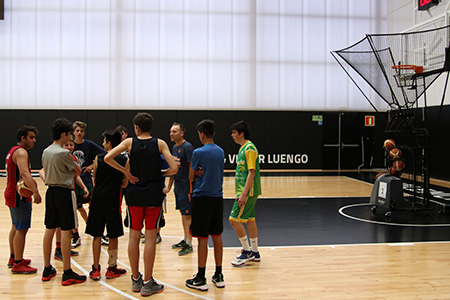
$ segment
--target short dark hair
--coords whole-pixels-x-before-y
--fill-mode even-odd
[[[19,141],[20,143],[22,136],[26,138],[28,136],[28,132],[34,132],[37,136],[38,132],[38,131],[36,127],[27,125],[22,125],[17,131],[16,138],[18,143]]]
[[[128,133],[127,129],[123,125],[119,125],[114,129],[120,132],[123,132],[121,131]]]
[[[184,134],[186,131],[186,129],[184,125],[180,123],[175,122],[171,125],[174,126],[179,126],[181,132],[182,131]]]
[[[54,140],[58,140],[61,138],[61,134],[65,133],[69,133],[73,132],[73,123],[65,118],[57,118],[52,124],[51,131],[52,139]]]
[[[235,122],[235,123],[231,125],[230,130],[236,130],[239,134],[243,132],[244,134],[244,138],[247,140],[249,140],[250,136],[250,132],[248,124],[245,121],[241,120],[242,121]]]
[[[102,136],[105,138],[106,142],[111,142],[111,145],[113,148],[120,144],[121,140],[121,134],[118,130],[114,129],[110,129],[112,130],[108,130],[102,133]]]
[[[151,114],[145,112],[141,112],[137,114],[136,115],[133,120],[133,124],[139,126],[140,130],[144,132],[149,132],[151,131],[154,120]]]
[[[73,128],[75,131],[76,127],[79,127],[85,130],[86,130],[87,126],[88,125],[84,122],[80,121],[75,121],[73,124]]]
[[[198,123],[196,127],[197,131],[198,131],[205,134],[207,138],[211,138],[214,136],[215,130],[215,123],[214,121],[209,119],[205,119]]]

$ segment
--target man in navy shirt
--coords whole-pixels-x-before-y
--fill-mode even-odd
[[[178,123],[174,123],[170,129],[170,135],[171,141],[176,143],[175,144],[172,149],[172,154],[178,165],[178,173],[170,177],[169,183],[167,188],[169,192],[174,182],[175,184],[174,191],[176,202],[176,209],[179,210],[182,218],[182,224],[185,238],[178,243],[171,246],[174,249],[182,249],[177,253],[182,256],[193,252],[192,243],[192,237],[189,231],[189,229],[191,222],[191,218],[192,204],[190,196],[189,167],[190,167],[192,155],[194,150],[192,145],[184,139],[185,127],[183,124]]]

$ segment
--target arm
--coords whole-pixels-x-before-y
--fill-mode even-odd
[[[41,197],[38,190],[37,185],[37,184],[33,179],[29,170],[28,165],[28,155],[27,151],[21,148],[19,148],[14,152],[13,157],[13,161],[17,166],[19,170],[20,174],[26,185],[26,186],[30,188],[33,192],[34,203],[38,204],[41,203]]]
[[[105,163],[109,164],[109,165],[123,173],[129,181],[129,182],[133,184],[139,181],[139,179],[131,174],[130,170],[120,165],[114,158],[121,153],[128,150],[129,151],[131,150],[132,140],[132,138],[127,138],[109,152],[107,154],[104,158]]]
[[[238,207],[242,207],[246,204],[248,196],[248,193],[253,184],[255,175],[255,169],[250,169],[247,176],[246,183],[242,192],[238,199]]]
[[[87,198],[89,195],[89,191],[83,182],[80,176],[79,175],[75,177],[75,181],[78,186],[83,189],[84,193],[84,198]]]
[[[169,179],[169,183],[166,188],[164,188],[163,192],[165,193],[163,194],[168,194],[172,188],[173,182],[173,176],[170,176]]]
[[[178,168],[176,163],[165,141],[160,139],[158,139],[158,147],[160,151],[160,152],[164,157],[169,166],[169,169],[165,172],[162,174],[165,176],[173,175],[177,173],[178,172]]]
[[[128,184],[128,179],[124,174],[124,177],[122,183],[122,187],[125,188]],[[125,168],[129,170],[130,168],[129,159],[127,159],[125,166]]]

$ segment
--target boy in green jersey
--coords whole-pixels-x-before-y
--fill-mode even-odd
[[[259,156],[257,148],[249,139],[249,126],[243,120],[235,123],[231,126],[232,136],[233,140],[241,146],[238,153],[235,177],[235,186],[236,198],[229,219],[232,226],[234,228],[243,248],[240,255],[232,262],[232,266],[240,266],[250,261],[260,261],[260,255],[258,250],[257,227],[255,219],[255,207],[258,197],[261,193],[260,171],[259,164]],[[250,241],[250,247],[249,245],[244,223],[247,225]]]

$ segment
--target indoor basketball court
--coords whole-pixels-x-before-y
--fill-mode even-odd
[[[96,282],[89,277],[93,260],[91,236],[85,233],[86,224],[79,216],[81,244],[74,249],[79,255],[70,257],[73,271],[88,276],[85,283],[62,287],[63,263],[50,256],[58,274],[49,281],[42,281],[44,224],[46,187],[38,175],[43,150],[51,143],[50,128],[54,119],[64,117],[71,121],[80,120],[88,124],[86,138],[101,146],[103,131],[123,125],[133,137],[133,116],[139,112],[150,112],[156,121],[150,134],[166,141],[171,150],[169,130],[175,121],[187,127],[184,137],[196,148],[201,146],[195,124],[204,119],[213,119],[216,124],[214,140],[224,151],[223,273],[226,288],[217,288],[211,280],[214,270],[213,244],[210,238],[206,270],[207,292],[186,288],[185,281],[197,273],[197,240],[193,239],[193,253],[182,256],[172,246],[183,238],[180,213],[175,209],[174,192],[168,194],[161,244],[157,244],[153,277],[164,286],[164,292],[152,295],[154,299],[450,299],[450,181],[448,159],[450,144],[450,107],[446,98],[450,67],[450,0],[416,0],[308,1],[284,0],[60,1],[0,0],[0,125],[3,129],[0,153],[3,157],[16,142],[16,129],[25,124],[36,126],[39,132],[35,146],[28,151],[32,173],[44,202],[33,205],[32,224],[27,236],[24,255],[38,271],[34,274],[13,274],[8,266],[11,217],[7,206],[0,210],[0,267],[2,299],[142,299],[140,293],[133,292],[128,254],[129,230],[119,240],[117,266],[128,271],[124,277],[105,279],[108,256],[107,246],[102,246],[100,260],[102,278]],[[239,147],[231,137],[230,124],[244,119],[251,127],[251,140],[258,147],[262,190],[256,208],[260,260],[237,268],[230,263],[241,253],[241,244],[228,220],[235,198],[235,172]],[[0,191],[6,188],[6,171],[0,169]],[[143,273],[144,243],[140,243],[140,269]],[[125,216],[126,204],[122,202],[122,220]]]

